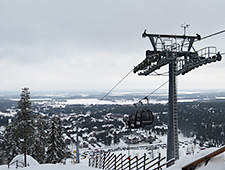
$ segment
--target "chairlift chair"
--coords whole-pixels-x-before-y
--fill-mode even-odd
[[[130,115],[128,122],[127,120],[128,128],[133,129],[139,128],[143,127],[142,128],[148,125],[151,125],[153,123],[154,119],[153,113],[152,112],[149,108],[145,107],[144,108],[142,102],[141,105],[141,109],[138,108],[136,104],[137,109],[136,113]]]

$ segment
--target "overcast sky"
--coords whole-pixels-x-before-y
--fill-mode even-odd
[[[225,0],[188,0],[190,1],[179,0],[87,0],[0,0],[0,91],[19,91],[23,87],[29,87],[31,91],[108,91],[131,70],[136,65],[142,61],[145,57],[145,51],[152,48],[148,39],[140,37],[145,29],[150,33],[183,34],[183,30],[180,25],[186,23],[191,25],[187,30],[187,35],[194,35],[198,32],[202,37],[225,29],[225,24],[224,20],[225,14]],[[198,68],[184,76],[178,76],[178,86],[179,90],[219,89],[225,89],[225,60]],[[149,92],[167,81],[169,77],[142,77],[132,73],[116,90],[125,90],[144,91]],[[194,44],[196,50],[207,46],[216,46],[221,53],[225,52],[225,33]],[[166,66],[162,71],[169,70]]]

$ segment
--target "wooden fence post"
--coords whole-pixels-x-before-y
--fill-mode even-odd
[[[103,156],[103,162],[102,169],[106,168],[105,167],[105,162],[106,156],[105,158],[106,153],[104,151]]]
[[[116,160],[117,158],[116,153],[114,157],[115,157],[115,165],[114,163],[115,167],[115,170],[116,170],[117,166],[116,168]]]
[[[121,156],[121,170],[123,170],[123,156]]]
[[[146,162],[146,153],[144,153],[144,163],[143,170],[145,170]]]
[[[136,170],[138,170],[138,157],[136,155]]]
[[[161,158],[161,153],[159,153],[159,157],[158,155],[159,161]],[[158,163],[158,168],[160,165],[160,160]]]
[[[103,161],[102,159],[102,155],[104,154],[100,153],[99,158],[100,162],[99,160],[99,167],[101,170]]]
[[[98,168],[98,155],[96,153],[95,162],[95,168]]]
[[[131,157],[129,155],[128,159],[129,163],[129,170],[131,170]]]

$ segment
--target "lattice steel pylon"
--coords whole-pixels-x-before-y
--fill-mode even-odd
[[[218,51],[217,53],[216,47],[207,47],[197,51],[194,49],[193,44],[196,41],[201,40],[201,36],[197,33],[196,36],[178,35],[152,34],[146,34],[146,29],[142,35],[143,38],[148,37],[154,50],[146,50],[146,57],[141,63],[134,67],[133,72],[142,75],[147,76],[164,66],[169,64],[169,98],[168,125],[167,148],[167,159],[168,161],[174,158],[179,160],[179,153],[178,130],[178,120],[177,97],[177,89],[176,76],[181,74],[183,75],[196,68],[203,65],[213,62],[219,61],[223,58]]]

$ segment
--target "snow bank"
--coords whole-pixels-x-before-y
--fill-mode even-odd
[[[87,166],[87,162],[73,165],[69,165],[53,164],[37,164],[34,166],[29,166],[21,169],[24,170],[41,170],[39,169],[44,170],[63,170],[61,169],[66,170],[96,170],[96,168],[89,167]],[[0,170],[8,170],[8,166],[6,165],[2,165],[1,167],[0,165]],[[11,165],[10,169],[15,170],[13,169],[17,170],[15,169],[20,169],[22,168],[17,168],[14,166],[13,168]]]
[[[72,165],[68,165],[52,164],[43,164],[41,165],[30,167],[25,168],[24,170],[41,170],[39,169],[44,170],[96,170],[96,168],[92,168],[87,166],[87,165],[82,164]]]
[[[189,164],[190,163],[194,162],[195,160],[200,159],[200,158],[205,156],[217,150],[219,148],[209,148],[203,151],[202,151],[195,155],[187,155],[178,160],[174,165],[167,169],[165,170],[181,170],[181,168]],[[209,160],[208,165],[207,163],[206,167],[204,162],[199,168],[199,170],[225,170],[225,166],[224,153],[221,154],[216,156]]]
[[[22,167],[24,166],[24,155],[17,155],[17,157],[16,155],[10,163],[10,169],[12,168],[16,168],[17,166]],[[40,164],[32,157],[28,155],[27,156],[27,165],[31,166],[38,165]]]

